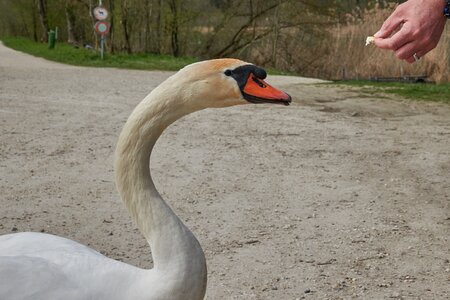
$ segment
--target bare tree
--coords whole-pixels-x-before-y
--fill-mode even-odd
[[[156,0],[157,4],[156,15],[156,36],[154,36],[155,42],[156,53],[161,55],[162,51],[162,45],[161,47],[162,42],[161,40],[163,35],[161,15],[162,15],[162,10],[163,0]]]
[[[171,12],[172,16],[171,23],[171,38],[172,54],[176,57],[180,55],[179,33],[179,16],[180,18],[179,9],[179,1],[175,0],[171,0],[168,2]]]
[[[76,31],[75,26],[76,28],[76,19],[77,17],[75,8],[75,4],[76,0],[66,0],[65,3],[65,11],[67,23],[67,39],[68,43],[76,45],[80,44],[79,43],[79,35]]]
[[[273,30],[273,28],[269,26],[261,26],[256,29],[256,21],[264,16],[269,12],[276,9],[283,2],[279,1],[274,3],[270,3],[263,6],[259,9],[256,9],[255,4],[252,0],[249,0],[246,12],[240,14],[236,13],[236,8],[232,7],[228,13],[223,19],[219,29],[225,28],[225,25],[231,22],[231,19],[235,19],[235,22],[241,25],[235,29],[234,33],[228,41],[219,49],[214,52],[213,57],[220,57],[229,56],[270,34]],[[218,37],[221,37],[218,30],[207,43],[209,47],[214,44]],[[228,31],[229,27],[227,27]]]
[[[109,1],[110,7],[109,5],[110,13],[110,28],[109,32],[110,42],[110,52],[113,53],[115,52],[115,16],[114,12],[115,6],[115,0],[111,0]]]
[[[131,30],[129,28],[130,24],[129,23],[129,10],[128,1],[126,0],[122,0],[121,3],[121,23],[124,35],[125,49],[129,55],[130,54],[132,53],[132,48],[130,38],[130,34]]]
[[[47,5],[46,0],[37,0],[37,4],[40,20],[41,26],[43,31],[42,34],[41,40],[45,42],[49,41],[48,40],[48,32],[49,28],[47,14]]]

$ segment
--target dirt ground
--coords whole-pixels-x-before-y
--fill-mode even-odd
[[[186,117],[170,127],[159,140],[152,157],[152,171],[157,186],[164,197],[197,236],[206,254],[209,273],[207,299],[450,299],[450,105],[407,101],[384,95],[368,95],[360,90],[321,84],[316,80],[302,78],[269,76],[268,81],[290,93],[294,99],[293,105],[286,107],[264,105],[202,111]],[[42,231],[74,239],[116,259],[142,267],[151,267],[150,250],[128,215],[117,194],[113,180],[113,155],[116,139],[127,117],[138,102],[171,73],[73,67],[50,62],[13,51],[0,46],[0,234],[22,231]]]

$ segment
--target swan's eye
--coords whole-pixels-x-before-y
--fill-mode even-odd
[[[227,76],[231,76],[232,75],[232,71],[228,69],[229,70],[227,70],[223,73]]]

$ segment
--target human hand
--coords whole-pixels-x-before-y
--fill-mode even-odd
[[[384,23],[381,28],[375,35],[375,44],[377,47],[394,51],[397,58],[407,61],[409,63],[415,62],[416,58],[422,57],[437,46],[445,26],[447,18],[443,14],[443,10],[445,6],[445,1],[441,0],[411,0],[399,5],[388,19]]]

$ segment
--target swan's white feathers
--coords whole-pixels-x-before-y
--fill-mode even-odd
[[[25,232],[0,236],[0,278],[8,278],[8,280],[0,280],[0,295],[8,300],[31,299],[121,299],[120,295],[125,296],[123,286],[132,287],[143,273],[141,269],[109,258],[90,248],[69,239],[47,234],[39,233]],[[10,288],[14,286],[23,286],[19,294],[9,297],[4,297],[14,292]]]
[[[65,299],[69,300],[86,299],[85,295],[82,295],[83,289],[64,274],[58,266],[45,259],[36,257],[20,256],[0,256],[0,264],[2,268],[0,272],[0,293],[2,299],[17,300],[46,299]],[[9,284],[12,281],[16,283],[13,285]],[[20,285],[20,289],[16,288]]]

